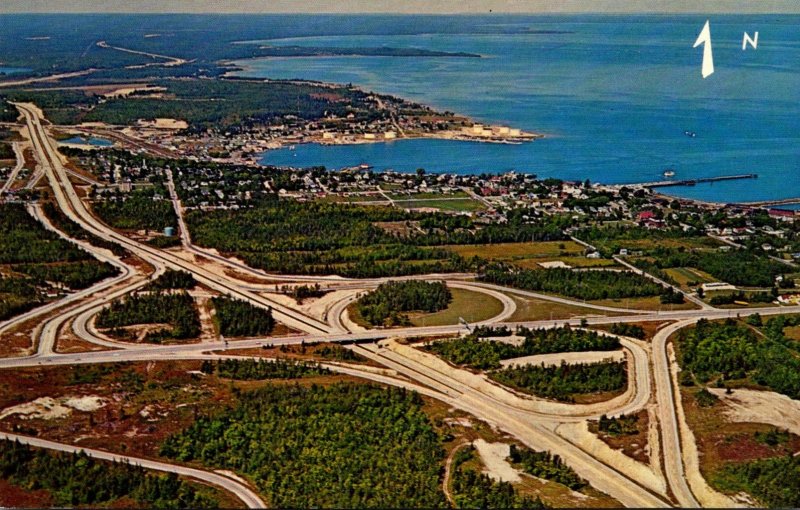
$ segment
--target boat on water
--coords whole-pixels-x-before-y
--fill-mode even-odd
[[[683,133],[687,136],[693,138],[697,136],[695,132],[687,130]]]
[[[663,176],[669,178],[676,176],[674,170],[668,169],[663,172]]]

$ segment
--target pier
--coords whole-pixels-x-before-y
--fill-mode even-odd
[[[694,186],[699,183],[711,183],[720,181],[724,181],[748,179],[754,179],[758,178],[758,174],[742,174],[736,175],[699,178],[695,179],[675,180],[667,180],[634,184],[637,186],[648,188],[654,188],[674,186]]]

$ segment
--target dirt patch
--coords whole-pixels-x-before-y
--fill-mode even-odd
[[[88,412],[92,412],[102,408],[105,404],[105,400],[97,396],[87,396],[83,397],[64,397],[57,399],[50,397],[41,397],[29,402],[8,407],[0,411],[0,420],[16,415],[20,418],[24,420],[40,419],[45,420],[55,420],[65,418],[71,415],[73,410]]]
[[[503,481],[513,483],[517,483],[521,481],[520,472],[509,463],[507,459],[510,453],[510,445],[505,443],[490,443],[482,439],[478,439],[472,443],[477,451],[485,468],[483,472],[496,481]]]
[[[41,489],[39,490],[29,490],[12,484],[6,480],[0,479],[0,507],[7,508],[44,508],[53,506],[53,499],[49,491]]]
[[[721,389],[712,388],[708,390],[718,396],[725,406],[724,414],[730,421],[739,422],[765,423],[792,432],[800,437],[800,401],[792,399],[784,395],[774,392],[743,389],[738,389],[729,394]]]

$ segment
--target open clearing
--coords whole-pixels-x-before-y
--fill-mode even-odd
[[[502,261],[517,261],[530,258],[538,258],[568,256],[579,256],[583,254],[584,248],[580,245],[572,241],[549,241],[547,242],[517,243],[503,243],[487,245],[451,245],[443,247],[466,258],[476,256],[486,259]]]
[[[719,281],[707,273],[691,267],[681,267],[679,268],[667,268],[664,271],[683,288],[688,288],[688,283],[691,282],[706,283]]]
[[[436,326],[457,324],[460,316],[470,323],[479,322],[495,317],[503,311],[503,305],[500,301],[485,293],[456,288],[450,288],[453,298],[448,308],[435,313],[425,314],[410,314],[409,318],[414,326]]]
[[[800,401],[794,400],[784,395],[773,392],[744,389],[737,389],[731,394],[726,394],[725,390],[717,388],[709,388],[710,391],[722,400],[726,407],[724,412],[726,417],[735,422],[741,422],[764,423],[775,426],[781,429],[785,429],[800,436]]]
[[[507,322],[536,321],[540,320],[561,319],[569,319],[574,317],[597,316],[611,316],[615,315],[614,313],[576,306],[540,299],[523,297],[509,293],[512,298],[517,304],[517,308],[513,315],[507,319]],[[616,304],[614,306],[620,306]]]

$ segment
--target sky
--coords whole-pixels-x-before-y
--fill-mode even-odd
[[[688,12],[703,13],[800,13],[800,0],[305,0],[301,1],[295,0],[0,0],[0,13],[65,12],[202,13],[435,13],[478,13],[499,12],[522,13],[575,12],[672,13]]]

